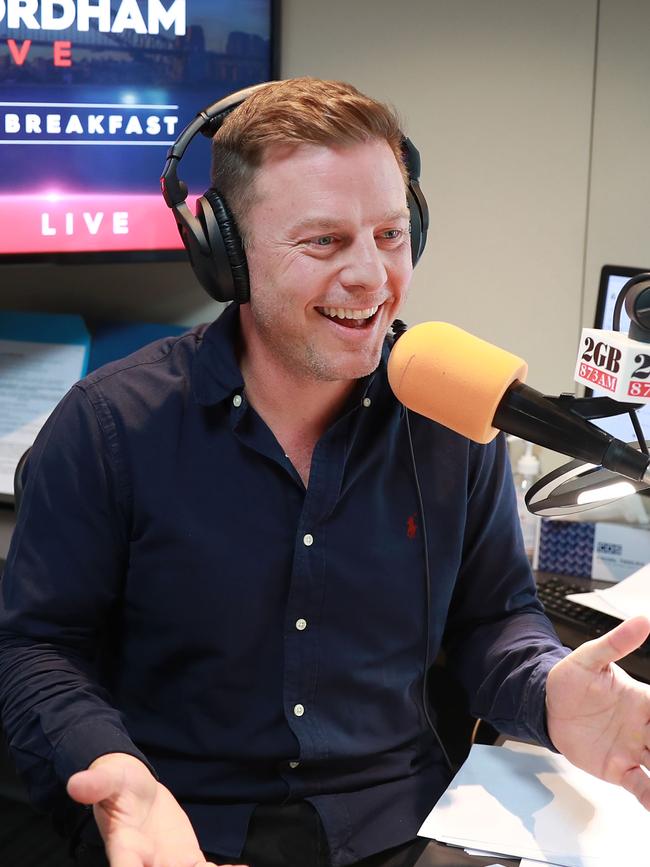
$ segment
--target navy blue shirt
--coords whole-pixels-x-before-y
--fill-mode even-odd
[[[307,490],[268,426],[248,403],[236,357],[238,309],[232,305],[215,323],[155,344],[93,373],[74,387],[51,416],[30,453],[24,496],[0,588],[0,705],[13,756],[37,803],[60,814],[76,809],[63,792],[67,778],[105,752],[124,751],[145,760],[188,812],[204,851],[239,855],[254,805],[307,798],[321,814],[335,865],[343,865],[411,838],[448,783],[448,771],[424,717],[421,697],[426,629],[425,543],[430,564],[429,659],[442,647],[471,699],[473,712],[504,731],[548,744],[544,713],[545,679],[550,666],[565,654],[538,602],[521,538],[503,438],[481,447],[422,417],[410,414],[417,474],[423,489],[425,536],[402,408],[388,387],[385,368],[388,346],[376,374],[361,382],[348,406],[315,447]]]

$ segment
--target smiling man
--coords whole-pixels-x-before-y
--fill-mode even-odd
[[[567,656],[539,605],[523,545],[503,438],[482,447],[400,406],[387,384],[388,331],[406,296],[413,266],[401,132],[393,112],[346,84],[301,78],[260,88],[229,115],[214,138],[213,185],[227,204],[231,235],[241,233],[251,298],[230,305],[215,322],[159,343],[95,372],[73,388],[48,421],[30,454],[23,500],[2,583],[0,605],[0,702],[12,752],[37,804],[52,811],[70,835],[79,866],[184,867],[237,861],[255,867],[410,867],[424,849],[416,831],[451,777],[431,715],[444,697],[426,690],[427,667],[442,647],[475,712],[505,732],[557,747],[580,766],[625,786],[650,805],[645,763],[650,739],[648,691],[618,671],[613,661],[644,640],[649,624],[639,619]]]
[[[343,407],[361,377],[370,375],[378,366],[387,331],[405,299],[412,272],[408,214],[403,173],[387,140],[375,140],[334,147],[309,143],[269,147],[254,183],[255,203],[242,222],[251,284],[255,288],[250,303],[240,308],[242,345],[241,364],[248,399],[269,425],[307,485],[313,450],[321,435]],[[286,395],[292,394],[292,411],[287,413]]]

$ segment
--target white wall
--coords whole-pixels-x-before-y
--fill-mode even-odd
[[[431,230],[427,250],[417,270],[405,317],[410,322],[439,318],[451,321],[526,357],[530,363],[529,382],[548,392],[570,390],[580,325],[597,12],[597,0],[412,0],[396,4],[393,0],[284,0],[282,77],[304,74],[347,79],[365,91],[396,106],[423,159],[422,183],[431,209]]]
[[[650,268],[650,53],[647,48],[650,31],[650,4],[645,0],[601,0],[591,183],[583,323],[592,324],[599,270],[606,263]]]

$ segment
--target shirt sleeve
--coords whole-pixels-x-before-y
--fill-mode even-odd
[[[554,750],[546,728],[545,695],[546,678],[551,667],[571,651],[563,646],[537,597],[533,575],[524,549],[509,461],[504,439],[501,435],[487,447],[471,446],[467,514],[462,563],[451,603],[444,641],[449,666],[458,677],[469,697],[471,714],[489,722],[502,733],[530,739]]]
[[[101,423],[83,388],[75,385],[49,418],[29,454],[22,502],[0,587],[0,709],[12,756],[36,806],[56,810],[69,775],[88,766],[97,756],[111,752],[129,753],[148,763],[130,738],[119,712],[112,706],[109,685],[102,676],[102,655],[119,651],[110,644],[116,634],[115,626],[127,559],[128,543],[128,499],[119,466],[116,431],[110,427],[110,414],[107,410]]]

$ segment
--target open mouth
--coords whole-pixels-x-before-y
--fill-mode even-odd
[[[375,317],[380,305],[362,309],[356,309],[336,307],[317,307],[315,308],[320,314],[341,326],[356,329],[368,327]]]

